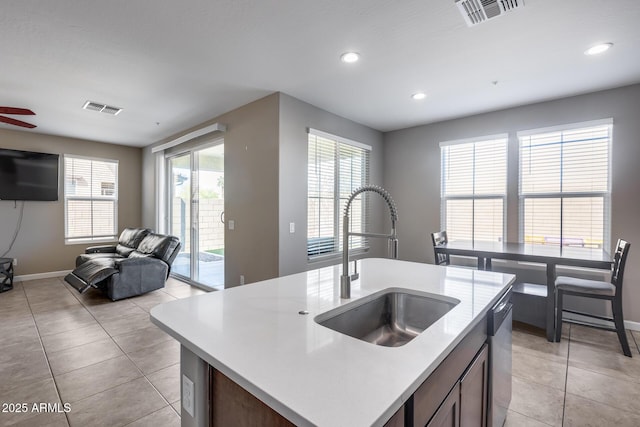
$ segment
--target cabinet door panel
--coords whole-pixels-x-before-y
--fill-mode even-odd
[[[432,418],[440,404],[447,396],[452,387],[458,382],[465,371],[486,342],[486,320],[483,319],[456,347],[414,393],[412,401],[407,412],[409,420],[413,421],[413,426],[423,426]]]
[[[390,420],[385,423],[384,427],[404,427],[405,425],[405,409],[403,405],[391,418]]]
[[[450,392],[433,417],[425,427],[460,427],[460,383],[458,382]]]
[[[465,373],[461,379],[460,384],[460,427],[485,427],[487,416],[488,372],[488,345],[485,344]]]

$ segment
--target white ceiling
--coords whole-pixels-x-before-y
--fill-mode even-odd
[[[38,128],[28,131],[136,146],[147,146],[277,90],[382,132],[456,117],[640,82],[640,0],[525,0],[525,7],[469,29],[452,0],[55,0],[2,0],[0,7],[0,105],[29,108],[38,114],[34,117],[11,116],[37,124]],[[80,109],[87,100],[124,108],[118,117]],[[600,57],[587,57],[582,52],[597,42],[613,42],[615,47]],[[340,54],[353,49],[362,55],[361,61],[351,65],[339,62]],[[428,93],[426,100],[414,101],[409,96],[419,90]],[[0,124],[0,128],[21,130],[13,126]]]

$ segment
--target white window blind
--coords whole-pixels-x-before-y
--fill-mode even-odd
[[[505,226],[505,211],[507,168],[507,134],[492,137],[475,139],[459,142],[441,143],[441,218],[442,228],[447,231],[449,240],[488,241],[503,241]]]
[[[356,189],[368,183],[370,147],[322,132],[310,129],[308,137],[308,201],[307,224],[307,257],[336,254],[342,250],[342,221],[344,208],[351,193]],[[360,194],[352,203],[350,209],[351,230],[357,232],[365,232],[368,219],[368,199],[365,194]],[[367,240],[361,237],[352,237],[350,248],[363,249],[367,247]]]
[[[611,119],[592,125],[567,126],[563,129],[532,131],[518,134],[520,142],[520,240],[527,243],[603,248],[608,249],[610,226],[610,154],[612,125]]]
[[[64,160],[65,230],[65,242],[70,243],[89,241],[115,240],[117,233],[118,175],[118,162],[111,160],[101,160],[65,155]]]

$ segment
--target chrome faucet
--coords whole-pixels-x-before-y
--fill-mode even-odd
[[[357,265],[354,269],[354,274],[349,276],[349,236],[356,236],[378,238],[385,238],[389,240],[388,245],[389,256],[396,260],[398,256],[398,241],[396,231],[396,223],[398,218],[397,211],[395,204],[389,193],[381,187],[373,185],[368,185],[359,188],[352,192],[345,206],[343,220],[343,265],[342,274],[340,278],[340,297],[344,299],[350,299],[351,280],[358,280]],[[390,210],[391,222],[391,233],[387,235],[375,233],[357,233],[349,231],[349,209],[352,202],[357,196],[364,192],[373,192],[379,194],[386,202]]]

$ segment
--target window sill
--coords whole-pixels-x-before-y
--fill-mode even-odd
[[[108,238],[104,238],[82,239],[65,239],[65,245],[77,245],[96,244],[117,243],[117,237],[109,237]]]

